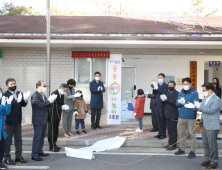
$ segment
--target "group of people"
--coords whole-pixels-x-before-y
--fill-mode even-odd
[[[176,83],[172,80],[165,84],[165,76],[162,72],[158,76],[158,81],[151,81],[151,86],[153,90],[152,94],[145,92],[140,88],[137,92],[136,102],[133,116],[138,118],[140,128],[135,131],[138,132],[143,132],[143,124],[142,120],[144,112],[145,94],[147,94],[147,97],[152,99],[150,105],[152,112],[152,122],[153,128],[150,132],[154,132],[158,131],[158,134],[153,137],[160,139],[160,140],[166,138],[166,130],[167,128],[169,137],[168,144],[164,147],[168,150],[172,150],[176,149],[177,141],[177,130],[179,135],[179,150],[174,154],[177,155],[185,154],[186,143],[186,131],[188,130],[191,141],[191,146],[190,151],[187,158],[191,159],[196,157],[195,151],[197,147],[196,130],[196,119],[197,111],[202,112],[202,119],[200,123],[202,130],[202,141],[204,149],[204,153],[205,161],[201,163],[201,167],[202,166],[213,169],[218,169],[218,154],[217,137],[218,133],[221,128],[220,121],[221,99],[221,89],[218,78],[214,78],[212,83],[205,83],[202,85],[204,97],[202,101],[201,99],[200,101],[198,91],[192,87],[191,79],[188,77],[182,79],[183,88],[179,93],[176,89]]]
[[[87,133],[85,129],[85,120],[86,116],[91,116],[91,126],[93,130],[102,129],[100,123],[101,111],[103,107],[103,93],[106,91],[102,81],[100,81],[101,73],[97,71],[94,75],[96,79],[90,82],[91,100],[90,104],[91,114],[89,114],[83,95],[82,91],[79,90],[75,92],[76,81],[73,79],[68,80],[67,83],[62,83],[59,88],[52,92],[48,99],[45,94],[47,86],[45,82],[40,80],[36,84],[36,91],[31,95],[30,91],[22,93],[23,92],[17,90],[16,80],[12,78],[7,79],[6,82],[7,91],[3,92],[1,88],[0,89],[0,131],[0,169],[7,169],[5,164],[14,165],[18,162],[27,164],[28,160],[24,159],[22,155],[22,137],[21,133],[22,111],[22,107],[26,107],[30,96],[31,96],[32,115],[32,121],[34,132],[32,147],[32,152],[31,154],[32,160],[39,161],[43,161],[42,157],[50,155],[43,152],[43,148],[46,129],[48,123],[48,133],[49,151],[55,152],[59,152],[61,148],[56,144],[59,133],[59,125],[62,118],[62,122],[63,136],[66,137],[75,136],[72,132],[71,133],[73,116],[75,119],[75,127],[76,135],[81,135],[79,125],[81,124],[81,132],[85,134]],[[15,148],[15,161],[12,159],[10,154],[13,136],[14,136]],[[4,157],[4,164],[2,163]]]

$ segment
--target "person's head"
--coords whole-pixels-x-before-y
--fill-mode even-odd
[[[1,88],[0,89],[0,101],[2,97],[3,96],[3,92]]]
[[[173,91],[175,89],[176,85],[175,81],[172,80],[168,82],[168,89],[169,91]]]
[[[39,93],[44,93],[46,91],[46,87],[47,87],[45,82],[41,80],[40,80],[36,83],[36,87],[37,91],[41,92]]]
[[[95,72],[94,75],[95,80],[98,81],[99,81],[101,77],[101,73],[99,72]]]
[[[158,75],[158,83],[161,84],[165,79],[165,74],[161,73]]]
[[[205,98],[206,97],[208,97],[212,95],[213,93],[214,95],[214,90],[215,88],[213,84],[209,82],[208,83],[204,83],[202,86]]]
[[[69,79],[67,82],[68,87],[71,89],[76,86],[76,81],[73,79]]]
[[[10,91],[14,92],[16,89],[16,83],[15,79],[12,78],[8,78],[6,81],[6,86]]]
[[[137,95],[141,95],[145,93],[144,92],[142,89],[138,89],[137,91]]]
[[[188,92],[191,87],[191,79],[189,77],[185,77],[187,78],[182,79],[183,88],[184,92]]]
[[[59,86],[59,90],[58,90],[61,95],[64,95],[66,92],[68,88],[67,84],[63,83]]]
[[[81,94],[81,98],[83,98],[83,94],[81,90],[77,90],[76,93],[80,93]]]
[[[220,86],[219,81],[219,79],[217,78],[213,78],[213,83],[212,84],[216,87],[214,88],[218,90]]]

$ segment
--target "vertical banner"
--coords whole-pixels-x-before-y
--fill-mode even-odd
[[[110,54],[110,57],[108,61],[108,108],[107,115],[108,113],[107,120],[107,124],[121,124],[121,75],[122,55],[120,54]]]
[[[194,89],[197,89],[197,61],[190,61],[190,75],[192,86]]]

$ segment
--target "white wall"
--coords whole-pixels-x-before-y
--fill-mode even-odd
[[[124,57],[125,62],[121,64],[128,65],[135,65],[136,67],[136,75],[137,89],[141,88],[145,91],[152,93],[152,89],[151,88],[150,83],[153,79],[157,80],[157,76],[159,73],[163,73],[167,76],[175,76],[175,78],[180,78],[189,77],[190,75],[190,61],[186,60],[158,60],[136,59],[128,59],[126,58],[127,56]],[[197,74],[198,78],[197,83],[197,90],[199,93],[201,99],[202,97],[202,91],[201,86],[204,82],[204,61],[202,60],[198,60],[197,69]],[[150,99],[146,98],[145,108],[145,112],[151,112],[150,109]],[[175,88],[179,91],[181,91],[182,87],[183,86],[179,85]]]

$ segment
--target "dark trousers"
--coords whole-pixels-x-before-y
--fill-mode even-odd
[[[0,162],[1,164],[3,159],[6,146],[6,140],[4,139],[3,132],[1,135],[0,148]]]
[[[20,158],[22,157],[22,145],[21,128],[21,124],[16,124],[18,125],[6,125],[7,127],[7,131],[8,137],[6,139],[6,147],[4,156],[5,160],[7,160],[11,159],[10,151],[11,151],[12,139],[14,135],[15,149],[15,157],[19,159]]]
[[[178,122],[177,120],[173,120],[168,118],[166,118],[166,123],[168,131],[169,138],[168,142],[170,146],[171,145],[176,146],[177,138],[177,122]],[[176,145],[173,145],[174,144]]]
[[[218,167],[218,149],[217,138],[219,130],[209,130],[204,127],[204,123],[201,130],[202,130],[202,142],[204,149],[204,153],[205,161],[211,161],[212,164],[216,164]],[[208,127],[208,126],[209,125],[205,126]],[[209,126],[210,128],[210,125]]]
[[[151,110],[152,118],[152,122],[153,128],[154,130],[158,130],[158,125],[156,116],[156,112],[155,109],[153,109]]]
[[[91,126],[99,126],[100,124],[101,110],[102,109],[91,109]],[[96,118],[96,122],[95,120]]]
[[[164,114],[164,107],[162,106],[155,106],[156,114],[157,121],[158,125],[159,132],[158,135],[162,135],[160,136],[166,135],[166,120]]]
[[[75,127],[76,131],[79,131],[79,124],[81,124],[81,127],[82,131],[85,130],[85,124],[84,119],[75,119]]]
[[[45,125],[33,125],[34,129],[34,134],[32,148],[32,157],[38,157],[40,156],[38,155],[43,153],[42,147],[43,148],[44,143],[45,133],[47,125],[47,124]]]
[[[55,145],[57,141],[59,133],[59,125],[60,121],[53,121],[53,123],[49,122],[48,123],[48,139],[49,145],[52,149],[54,144]]]

